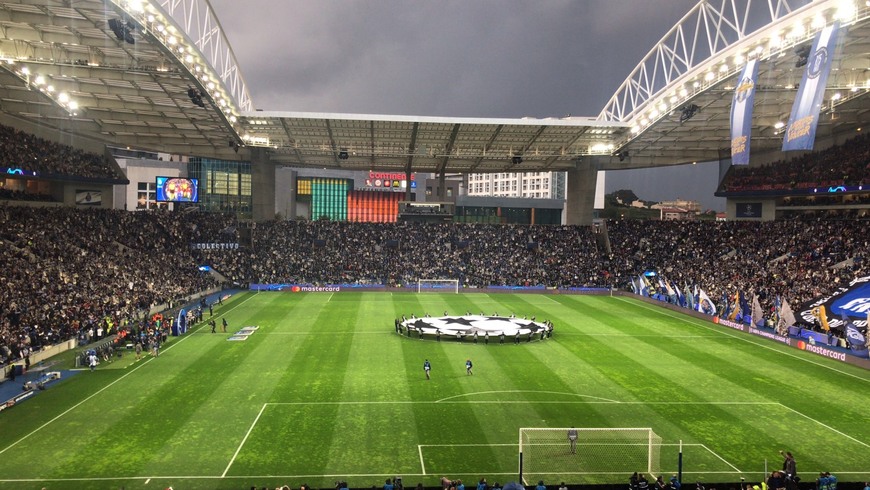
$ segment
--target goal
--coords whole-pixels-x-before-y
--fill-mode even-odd
[[[550,481],[570,481],[574,483],[623,483],[629,475],[636,471],[655,476],[660,473],[661,439],[651,428],[519,428],[519,478],[530,486],[540,480]],[[572,444],[570,435],[577,434],[576,441]]]
[[[455,279],[419,279],[417,285],[417,293],[426,292],[446,292],[459,293],[459,280]]]

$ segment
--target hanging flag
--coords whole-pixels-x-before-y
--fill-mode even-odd
[[[782,305],[780,311],[780,315],[779,322],[777,326],[777,332],[782,335],[786,335],[788,327],[793,326],[796,322],[793,312],[786,299],[782,299]]]
[[[715,315],[717,310],[715,305],[703,289],[699,289],[699,297],[697,305],[697,311],[710,315]]]
[[[750,305],[746,294],[741,291],[739,293],[739,302],[741,309],[742,321],[751,321],[751,314]]]
[[[731,113],[731,151],[732,165],[749,165],[749,156],[753,109],[755,89],[758,69],[757,58],[749,61],[745,66],[737,82],[732,102]]]
[[[732,321],[741,321],[743,312],[741,308],[740,297],[740,293],[737,289],[734,294],[733,298],[731,302],[731,308],[730,313],[728,319]]]
[[[865,336],[855,324],[851,320],[843,310],[841,310],[841,316],[844,326],[845,335],[851,349],[856,351],[865,349],[866,340]]]
[[[723,290],[722,295],[720,302],[720,316],[724,318],[729,319],[731,312],[732,305],[729,300],[727,292]]]
[[[689,285],[687,283],[684,287],[684,295],[686,306],[687,307],[694,310],[695,308],[695,300],[694,295]],[[870,314],[868,314],[868,319],[870,319]]]
[[[753,294],[752,304],[751,311],[751,319],[750,324],[753,326],[758,326],[764,319],[763,311],[760,304],[757,294]]]
[[[839,31],[839,20],[832,25],[826,27],[816,35],[808,58],[805,72],[794,102],[789,121],[783,142],[782,151],[799,150],[812,150],[819,115]]]
[[[637,277],[638,278],[640,293],[643,296],[649,296],[649,286],[646,280],[642,274]]]
[[[677,303],[682,307],[687,307],[687,301],[684,293],[676,282],[673,282],[672,285],[673,288],[677,297]]]
[[[822,305],[812,309],[812,314],[818,322],[824,331],[829,331],[830,327],[827,318],[826,306]]]
[[[780,296],[776,296],[774,303],[773,315],[774,319],[774,328],[779,330],[781,321],[782,320],[781,316],[782,308],[782,301]]]

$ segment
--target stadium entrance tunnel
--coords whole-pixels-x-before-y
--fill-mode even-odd
[[[449,316],[402,319],[395,322],[396,332],[409,338],[441,341],[476,342],[524,342],[539,341],[552,336],[553,332],[553,324],[548,321],[541,322],[524,318],[480,315],[463,315],[461,316]]]

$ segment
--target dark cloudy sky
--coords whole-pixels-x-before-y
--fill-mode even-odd
[[[696,4],[697,0],[328,0],[210,0],[232,46],[256,108],[267,110],[470,117],[504,117],[597,116],[617,87],[658,40]],[[717,166],[678,167],[679,179],[674,178],[675,169],[657,169],[650,185],[650,176],[632,177],[632,172],[608,172],[608,191],[631,186],[641,198],[655,200],[680,197],[700,199],[708,207],[725,207],[711,200],[718,176]],[[687,179],[702,187],[698,196],[684,196]],[[668,184],[680,180],[681,186],[670,189]]]

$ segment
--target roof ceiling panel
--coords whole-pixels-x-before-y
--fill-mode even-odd
[[[688,101],[701,107],[692,120],[680,122],[680,109],[673,109],[638,135],[631,135],[626,124],[607,125],[582,118],[513,120],[370,115],[249,113],[242,116],[240,133],[269,138],[270,144],[280,145],[275,158],[282,162],[322,166],[364,167],[374,160],[380,165],[402,168],[410,162],[415,171],[434,170],[445,161],[437,154],[449,151],[447,170],[474,168],[478,171],[529,170],[566,167],[593,144],[615,144],[633,155],[624,162],[613,162],[613,167],[630,167],[645,158],[643,165],[678,163],[718,153],[729,146],[728,126],[732,90],[725,87],[734,81],[725,81]],[[135,46],[119,42],[106,25],[108,19],[119,17],[112,6],[100,0],[0,0],[0,10],[6,10],[7,39],[0,39],[6,52],[10,46],[46,65],[56,63],[54,70],[45,72],[59,90],[66,90],[81,98],[83,112],[78,117],[84,127],[106,125],[118,130],[105,137],[107,143],[126,146],[143,142],[159,146],[161,141],[196,141],[197,148],[215,147],[215,153],[227,151],[226,140],[234,135],[214,107],[199,108],[190,103],[185,92],[192,81],[176,60],[166,59],[162,49],[137,36]],[[788,51],[780,58],[768,60],[761,66],[758,90],[753,124],[753,151],[777,148],[782,137],[774,131],[773,124],[788,116],[796,91],[784,85],[799,83],[804,70],[794,67],[794,56]],[[40,92],[27,91],[23,80],[0,71],[0,107],[20,117],[59,127],[64,111]],[[849,86],[866,84],[870,33],[867,19],[849,27],[848,37],[837,55],[837,66],[828,83],[846,91]],[[836,120],[827,111],[820,124],[824,133],[853,131],[870,114],[865,96],[845,101],[836,108]],[[353,146],[358,157],[349,161],[336,161],[335,146]],[[511,167],[508,156],[524,151],[523,165]],[[100,63],[101,67],[72,66],[71,59]],[[76,42],[61,43],[68,37]],[[137,131],[123,131],[125,126]]]

